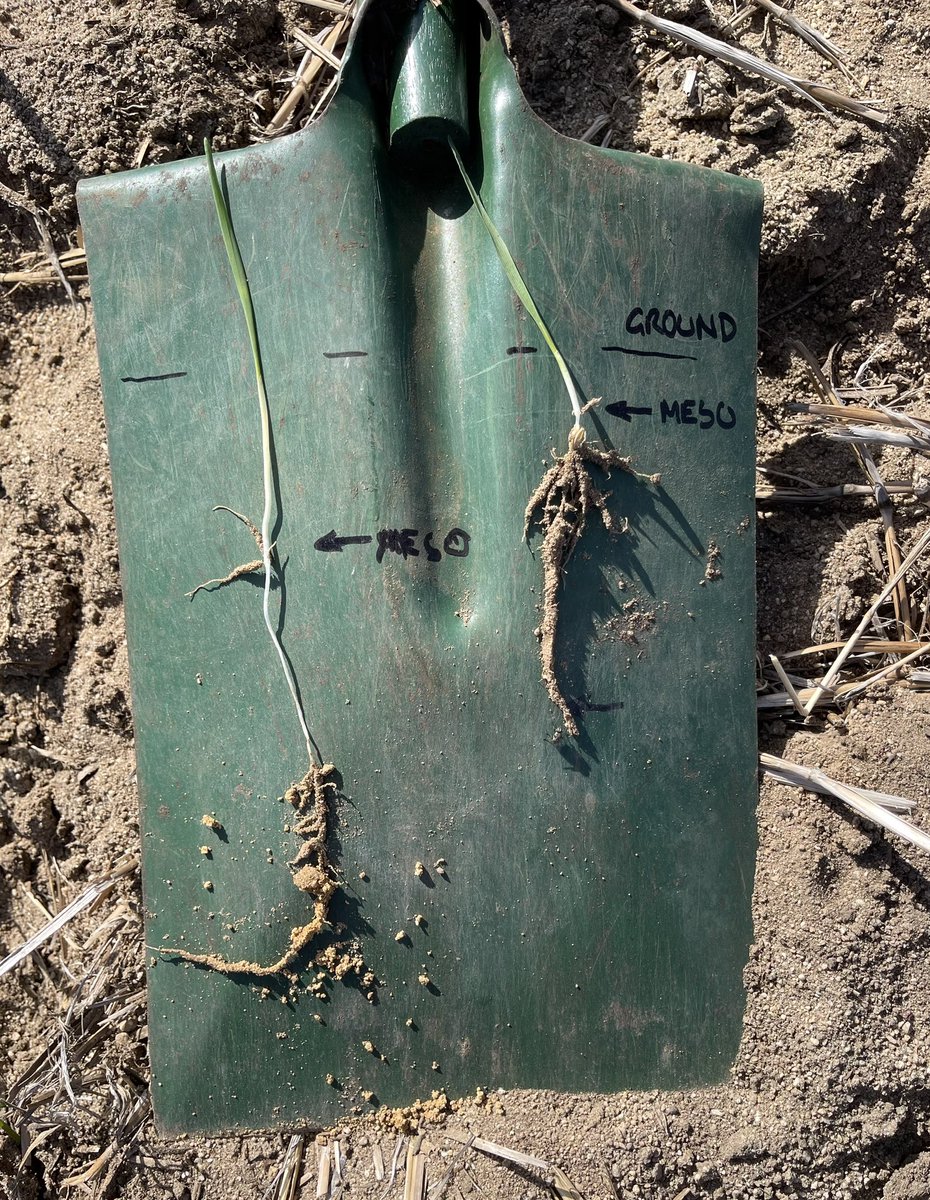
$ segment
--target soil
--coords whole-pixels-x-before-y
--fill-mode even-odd
[[[930,1195],[930,885],[926,855],[851,817],[832,802],[767,782],[762,787],[745,1035],[729,1083],[709,1091],[582,1096],[528,1092],[481,1094],[456,1108],[439,1094],[408,1115],[374,1114],[338,1129],[347,1195],[376,1196],[372,1151],[378,1146],[389,1174],[397,1130],[436,1120],[560,1165],[585,1197],[746,1198],[794,1196],[910,1200]],[[754,15],[740,40],[797,73],[885,100],[891,119],[882,127],[841,114],[828,118],[788,93],[655,40],[605,4],[498,0],[528,100],[558,130],[579,137],[604,114],[613,145],[759,178],[767,196],[760,285],[759,460],[765,467],[826,485],[863,482],[849,447],[811,434],[786,405],[817,397],[790,340],[803,339],[821,362],[839,341],[838,377],[892,386],[913,414],[927,413],[930,247],[930,0],[797,0],[795,12],[843,46],[856,84],[849,84],[789,32]],[[0,947],[17,947],[56,908],[139,850],[126,654],[105,435],[87,287],[73,308],[59,287],[0,291],[0,749]],[[78,178],[196,153],[208,132],[221,147],[250,141],[284,95],[289,25],[320,28],[294,0],[155,0],[5,0],[0,9],[0,182],[42,206],[59,251],[77,240],[74,189]],[[63,1026],[79,1041],[74,982],[108,938],[113,947],[94,969],[123,1006],[94,1045],[96,1082],[64,1116],[47,1114],[51,1133],[14,1178],[20,1151],[0,1124],[0,1191],[49,1198],[103,1155],[87,1186],[94,1195],[259,1198],[273,1182],[288,1143],[285,1136],[166,1142],[153,1133],[144,1106],[146,1067],[138,877],[130,872],[103,903],[0,982],[0,1092],[6,1096]],[[886,577],[881,516],[868,498],[761,510],[758,534],[758,648],[762,657],[849,635]],[[761,723],[761,747],[852,782],[916,800],[915,822],[928,825],[930,694],[888,681],[842,712],[805,726],[784,715]],[[537,1196],[537,1172],[505,1166],[445,1141],[432,1123],[428,1167],[431,1181],[456,1166],[447,1195]],[[0,261],[5,269],[40,244],[30,215],[0,200]],[[731,15],[723,0],[654,0],[655,11],[711,30]],[[886,480],[924,481],[920,459],[891,448],[876,455]],[[923,504],[898,498],[895,521],[905,554],[927,523]],[[304,1164],[314,1193],[317,1152],[311,1141]],[[698,69],[698,95],[681,90],[688,69]]]

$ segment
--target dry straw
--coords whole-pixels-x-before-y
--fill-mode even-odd
[[[854,812],[925,851],[930,853],[930,835],[912,825],[896,814],[911,811],[914,806],[913,802],[904,798],[851,785],[832,779],[819,769],[802,766],[770,754],[762,753],[759,759],[765,774],[784,784],[838,799]]]
[[[859,442],[852,447],[856,460],[872,488],[874,498],[883,522],[886,553],[890,572],[898,571],[901,564],[901,553],[894,521],[894,510],[890,494],[868,445]],[[801,343],[788,343],[801,354],[824,405],[845,415],[844,410],[848,407],[833,386],[833,364],[837,346],[831,347],[824,371],[809,349]],[[901,577],[892,594],[899,636],[905,639],[913,635],[910,600],[905,579]],[[862,373],[861,369],[856,378],[857,384]]]
[[[842,50],[833,42],[795,15],[772,0],[750,0],[753,5],[774,16],[784,24],[841,72],[851,82],[856,82],[846,65]]]
[[[562,1169],[543,1159],[520,1152],[488,1140],[449,1129],[445,1134],[447,1139],[469,1145],[472,1149],[488,1156],[521,1168],[537,1171],[544,1176],[558,1200],[583,1200],[582,1195]]]
[[[817,109],[826,114],[828,106],[880,123],[887,121],[887,114],[879,103],[855,99],[827,86],[801,78],[751,54],[742,48],[730,45],[691,28],[651,13],[626,0],[607,0],[610,4],[624,14],[664,35],[689,46],[702,54],[715,58],[750,74],[758,75],[812,102]]]
[[[289,129],[302,112],[307,122],[312,121],[325,106],[338,84],[341,68],[341,58],[338,52],[345,44],[356,10],[355,3],[343,5],[326,0],[300,0],[311,7],[336,15],[336,20],[314,37],[297,28],[293,30],[294,39],[307,50],[299,65],[285,98],[264,130],[265,137],[275,136]],[[327,70],[335,72],[328,84],[320,91],[321,78]]]
[[[791,343],[806,364],[820,399],[814,403],[794,403],[789,408],[810,417],[817,430],[853,443],[854,454],[868,483],[824,488],[811,481],[760,467],[760,473],[789,480],[794,488],[758,488],[756,497],[764,508],[771,503],[809,503],[827,498],[872,497],[881,516],[889,578],[875,601],[869,606],[852,635],[843,642],[828,643],[770,657],[771,671],[763,670],[763,678],[779,680],[783,690],[772,692],[766,685],[756,701],[760,710],[793,709],[804,721],[820,706],[847,703],[877,683],[902,676],[902,671],[930,652],[930,641],[926,640],[928,602],[922,578],[917,576],[909,591],[908,574],[930,545],[930,531],[919,538],[905,558],[902,554],[895,526],[894,496],[908,496],[924,500],[929,490],[925,483],[886,482],[867,443],[880,439],[902,440],[916,450],[930,450],[930,424],[877,401],[896,394],[891,385],[866,386],[863,381],[873,358],[867,359],[857,371],[853,388],[840,388],[833,383],[834,346],[823,369],[809,350],[800,343]],[[836,650],[833,662],[818,681],[800,678],[785,670],[782,664],[791,659],[820,655]],[[853,662],[872,667],[863,676],[842,680],[843,674]],[[890,598],[894,608],[894,620],[877,616],[880,609]],[[896,400],[898,405],[919,393],[911,390]],[[876,545],[872,559],[881,570],[881,558]],[[873,666],[876,655],[891,659],[883,665]],[[898,634],[894,639],[883,636],[887,630]],[[875,407],[865,404],[864,400],[875,400]]]
[[[283,1160],[261,1200],[296,1200],[299,1193],[305,1138],[299,1133],[290,1137]]]
[[[145,991],[138,974],[140,919],[131,900],[123,898],[83,941],[75,935],[76,951],[66,972],[62,963],[54,963],[56,999],[43,1048],[12,1083],[4,1102],[3,1131],[20,1146],[19,1175],[27,1170],[36,1152],[42,1149],[45,1194],[59,1195],[68,1187],[97,1197],[112,1194],[117,1174],[131,1163],[153,1164],[143,1141],[150,1126],[150,1102],[146,1076],[132,1058],[121,1052],[119,1040],[126,1030],[140,1029],[145,1023]],[[137,867],[136,859],[128,859],[78,899],[102,895]],[[49,863],[51,905],[55,904],[52,872],[57,864]],[[66,905],[57,916],[76,916],[74,905]],[[15,1182],[11,1195],[19,1195]]]
[[[137,869],[139,859],[130,855],[119,863],[107,877],[91,885],[74,900],[48,920],[46,924],[22,945],[7,955],[0,963],[0,977],[13,970],[42,945],[83,912],[91,910],[98,902],[112,891],[118,880]]]

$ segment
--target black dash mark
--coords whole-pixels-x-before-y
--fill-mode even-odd
[[[346,358],[353,358],[368,357],[368,352],[357,350],[347,350],[349,351],[329,352],[323,352],[324,356],[329,359]]]
[[[538,352],[537,347],[528,346],[524,347],[518,346],[512,346],[507,349],[506,353],[511,356],[521,354],[533,354]]]
[[[121,382],[128,383],[143,383],[181,378],[186,377],[187,371],[182,371],[139,377],[121,377]]]
[[[617,346],[603,346],[602,350],[606,352],[616,352],[641,357],[654,357],[666,359],[684,360],[697,361],[697,357],[688,355],[665,352],[641,350]]]

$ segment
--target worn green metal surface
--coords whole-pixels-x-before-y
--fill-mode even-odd
[[[714,172],[591,147],[556,135],[528,110],[489,14],[464,2],[446,66],[465,73],[468,167],[585,393],[604,402],[586,421],[590,434],[634,455],[641,470],[663,472],[661,490],[619,474],[609,481],[612,511],[629,519],[629,533],[611,539],[593,521],[567,571],[559,646],[561,678],[583,724],[579,739],[567,738],[538,678],[539,561],[521,541],[524,505],[572,422],[557,367],[514,298],[486,232],[443,151],[407,132],[400,157],[388,139],[432,102],[391,92],[412,68],[380,70],[375,51],[386,39],[377,2],[365,7],[337,98],[320,124],[286,139],[219,157],[255,303],[274,427],[280,510],[281,629],[323,757],[339,765],[344,785],[331,847],[346,887],[332,917],[359,938],[381,982],[376,1005],[349,984],[327,984],[328,1003],[282,981],[267,987],[150,954],[150,1036],[156,1112],[163,1130],[242,1128],[334,1119],[369,1089],[384,1104],[483,1085],[589,1090],[702,1085],[724,1077],[740,1036],[754,860],[753,503],[756,267],[761,201],[756,185]],[[298,726],[261,618],[259,576],[186,600],[189,589],[256,555],[247,531],[213,504],[258,517],[262,505],[259,430],[250,356],[202,159],[84,183],[78,195],[88,250],[119,527],[142,804],[147,942],[270,962],[309,914],[285,864],[297,846],[280,795],[307,768]],[[200,825],[206,812],[223,822],[221,837]]]

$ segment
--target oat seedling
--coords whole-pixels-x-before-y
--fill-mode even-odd
[[[590,466],[598,467],[609,478],[611,468],[617,468],[654,485],[661,483],[659,474],[643,475],[632,469],[632,459],[612,449],[603,449],[588,445],[581,417],[599,402],[599,397],[582,404],[568,364],[558,348],[510,252],[473,185],[455,146],[448,142],[470,196],[491,239],[512,288],[538,328],[558,366],[570,402],[573,418],[566,451],[561,455],[552,454],[555,460],[530,498],[524,514],[524,540],[528,541],[533,525],[538,526],[543,535],[540,555],[543,568],[542,618],[535,633],[539,640],[543,682],[553,703],[560,709],[567,731],[576,738],[581,731],[559,684],[556,667],[556,641],[560,604],[560,593],[566,566],[585,529],[586,520],[591,511],[596,509],[608,533],[623,533],[627,527],[626,521],[617,521],[606,506],[610,494],[601,492],[591,480]]]
[[[274,466],[270,414],[253,303],[248,280],[215,164],[209,139],[204,144],[213,200],[229,264],[245,320],[255,373],[261,433],[263,492],[263,510],[259,529],[246,517],[222,505],[248,527],[260,550],[261,560],[240,565],[222,579],[203,584],[190,593],[191,599],[201,588],[229,583],[261,567],[264,577],[262,609],[266,630],[277,653],[305,743],[309,764],[306,775],[286,791],[285,798],[300,814],[292,829],[305,840],[296,857],[289,864],[295,886],[312,898],[313,914],[309,922],[292,930],[286,950],[276,961],[265,966],[245,960],[230,961],[213,954],[197,954],[179,949],[159,948],[161,953],[228,974],[244,974],[256,977],[270,977],[291,969],[298,957],[321,931],[332,929],[328,921],[329,904],[337,888],[326,850],[328,814],[336,786],[334,781],[335,767],[317,760],[294,674],[271,618],[270,601],[274,572],[271,535],[274,513]],[[370,987],[373,980],[369,972],[362,972]]]

